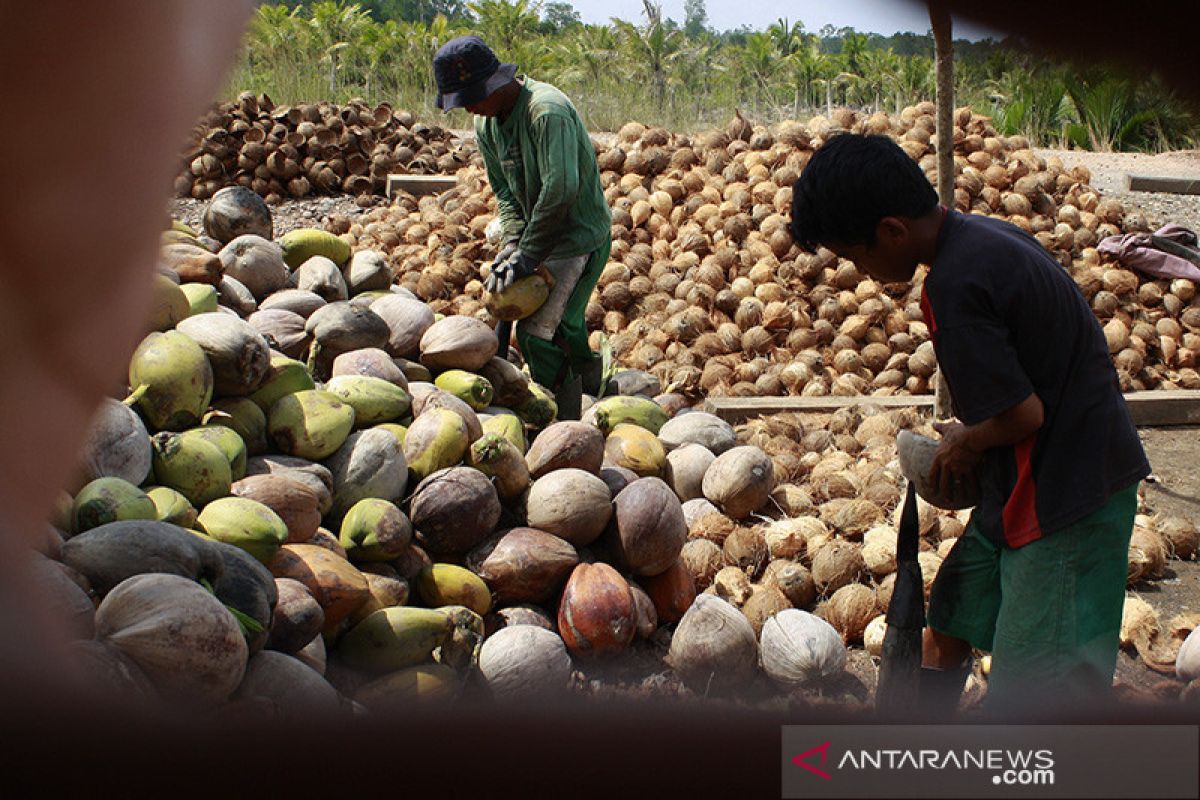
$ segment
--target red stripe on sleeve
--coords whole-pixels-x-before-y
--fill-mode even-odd
[[[925,286],[923,284],[920,301],[920,308],[925,322],[929,330],[930,335],[933,336],[937,333],[937,326],[930,301],[929,300]]]
[[[1036,432],[1013,447],[1017,468],[1017,479],[1012,493],[1003,510],[1003,525],[1005,540],[1010,547],[1019,547],[1043,537],[1036,511],[1036,488],[1033,472],[1032,458],[1037,436]]]

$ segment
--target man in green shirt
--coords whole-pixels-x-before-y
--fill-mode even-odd
[[[460,106],[475,115],[476,142],[483,156],[490,185],[496,194],[504,244],[484,283],[489,291],[501,290],[543,266],[555,280],[548,299],[538,311],[517,324],[517,340],[534,380],[554,391],[561,419],[579,419],[582,392],[598,393],[600,380],[600,359],[589,347],[584,310],[611,250],[611,214],[604,197],[594,147],[572,102],[554,86],[516,74],[516,65],[502,63],[477,35],[453,39],[437,51],[433,63],[438,89],[437,106],[446,111]]]

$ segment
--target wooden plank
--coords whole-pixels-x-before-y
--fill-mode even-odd
[[[1157,192],[1179,194],[1200,194],[1200,177],[1191,178],[1127,174],[1127,190],[1135,191]]]
[[[413,175],[391,174],[387,176],[386,193],[389,198],[399,191],[404,191],[417,196],[438,193],[454,188],[457,184],[457,178],[452,176],[432,175]]]
[[[868,396],[846,397],[718,397],[706,399],[702,409],[735,424],[757,416],[778,413],[831,413],[843,408],[864,404],[875,404],[888,408],[913,407],[932,410],[935,399],[929,395],[898,395],[879,397]],[[1153,390],[1127,393],[1125,398],[1135,425],[1142,427],[1160,427],[1182,425],[1200,425],[1200,390]]]

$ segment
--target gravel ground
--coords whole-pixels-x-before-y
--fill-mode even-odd
[[[297,228],[308,227],[322,227],[331,215],[342,214],[354,218],[365,210],[355,198],[347,195],[314,197],[297,200],[286,200],[271,208],[275,238]],[[202,218],[208,201],[189,198],[175,198],[170,201],[170,212],[172,216],[199,231],[203,229]],[[372,197],[367,208],[387,204],[387,199],[382,197]]]

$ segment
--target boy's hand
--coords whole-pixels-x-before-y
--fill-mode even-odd
[[[981,459],[981,452],[973,448],[969,440],[967,427],[960,422],[935,423],[934,428],[941,434],[942,439],[931,466],[929,480],[943,496],[950,497],[960,496],[977,479],[975,470]]]

